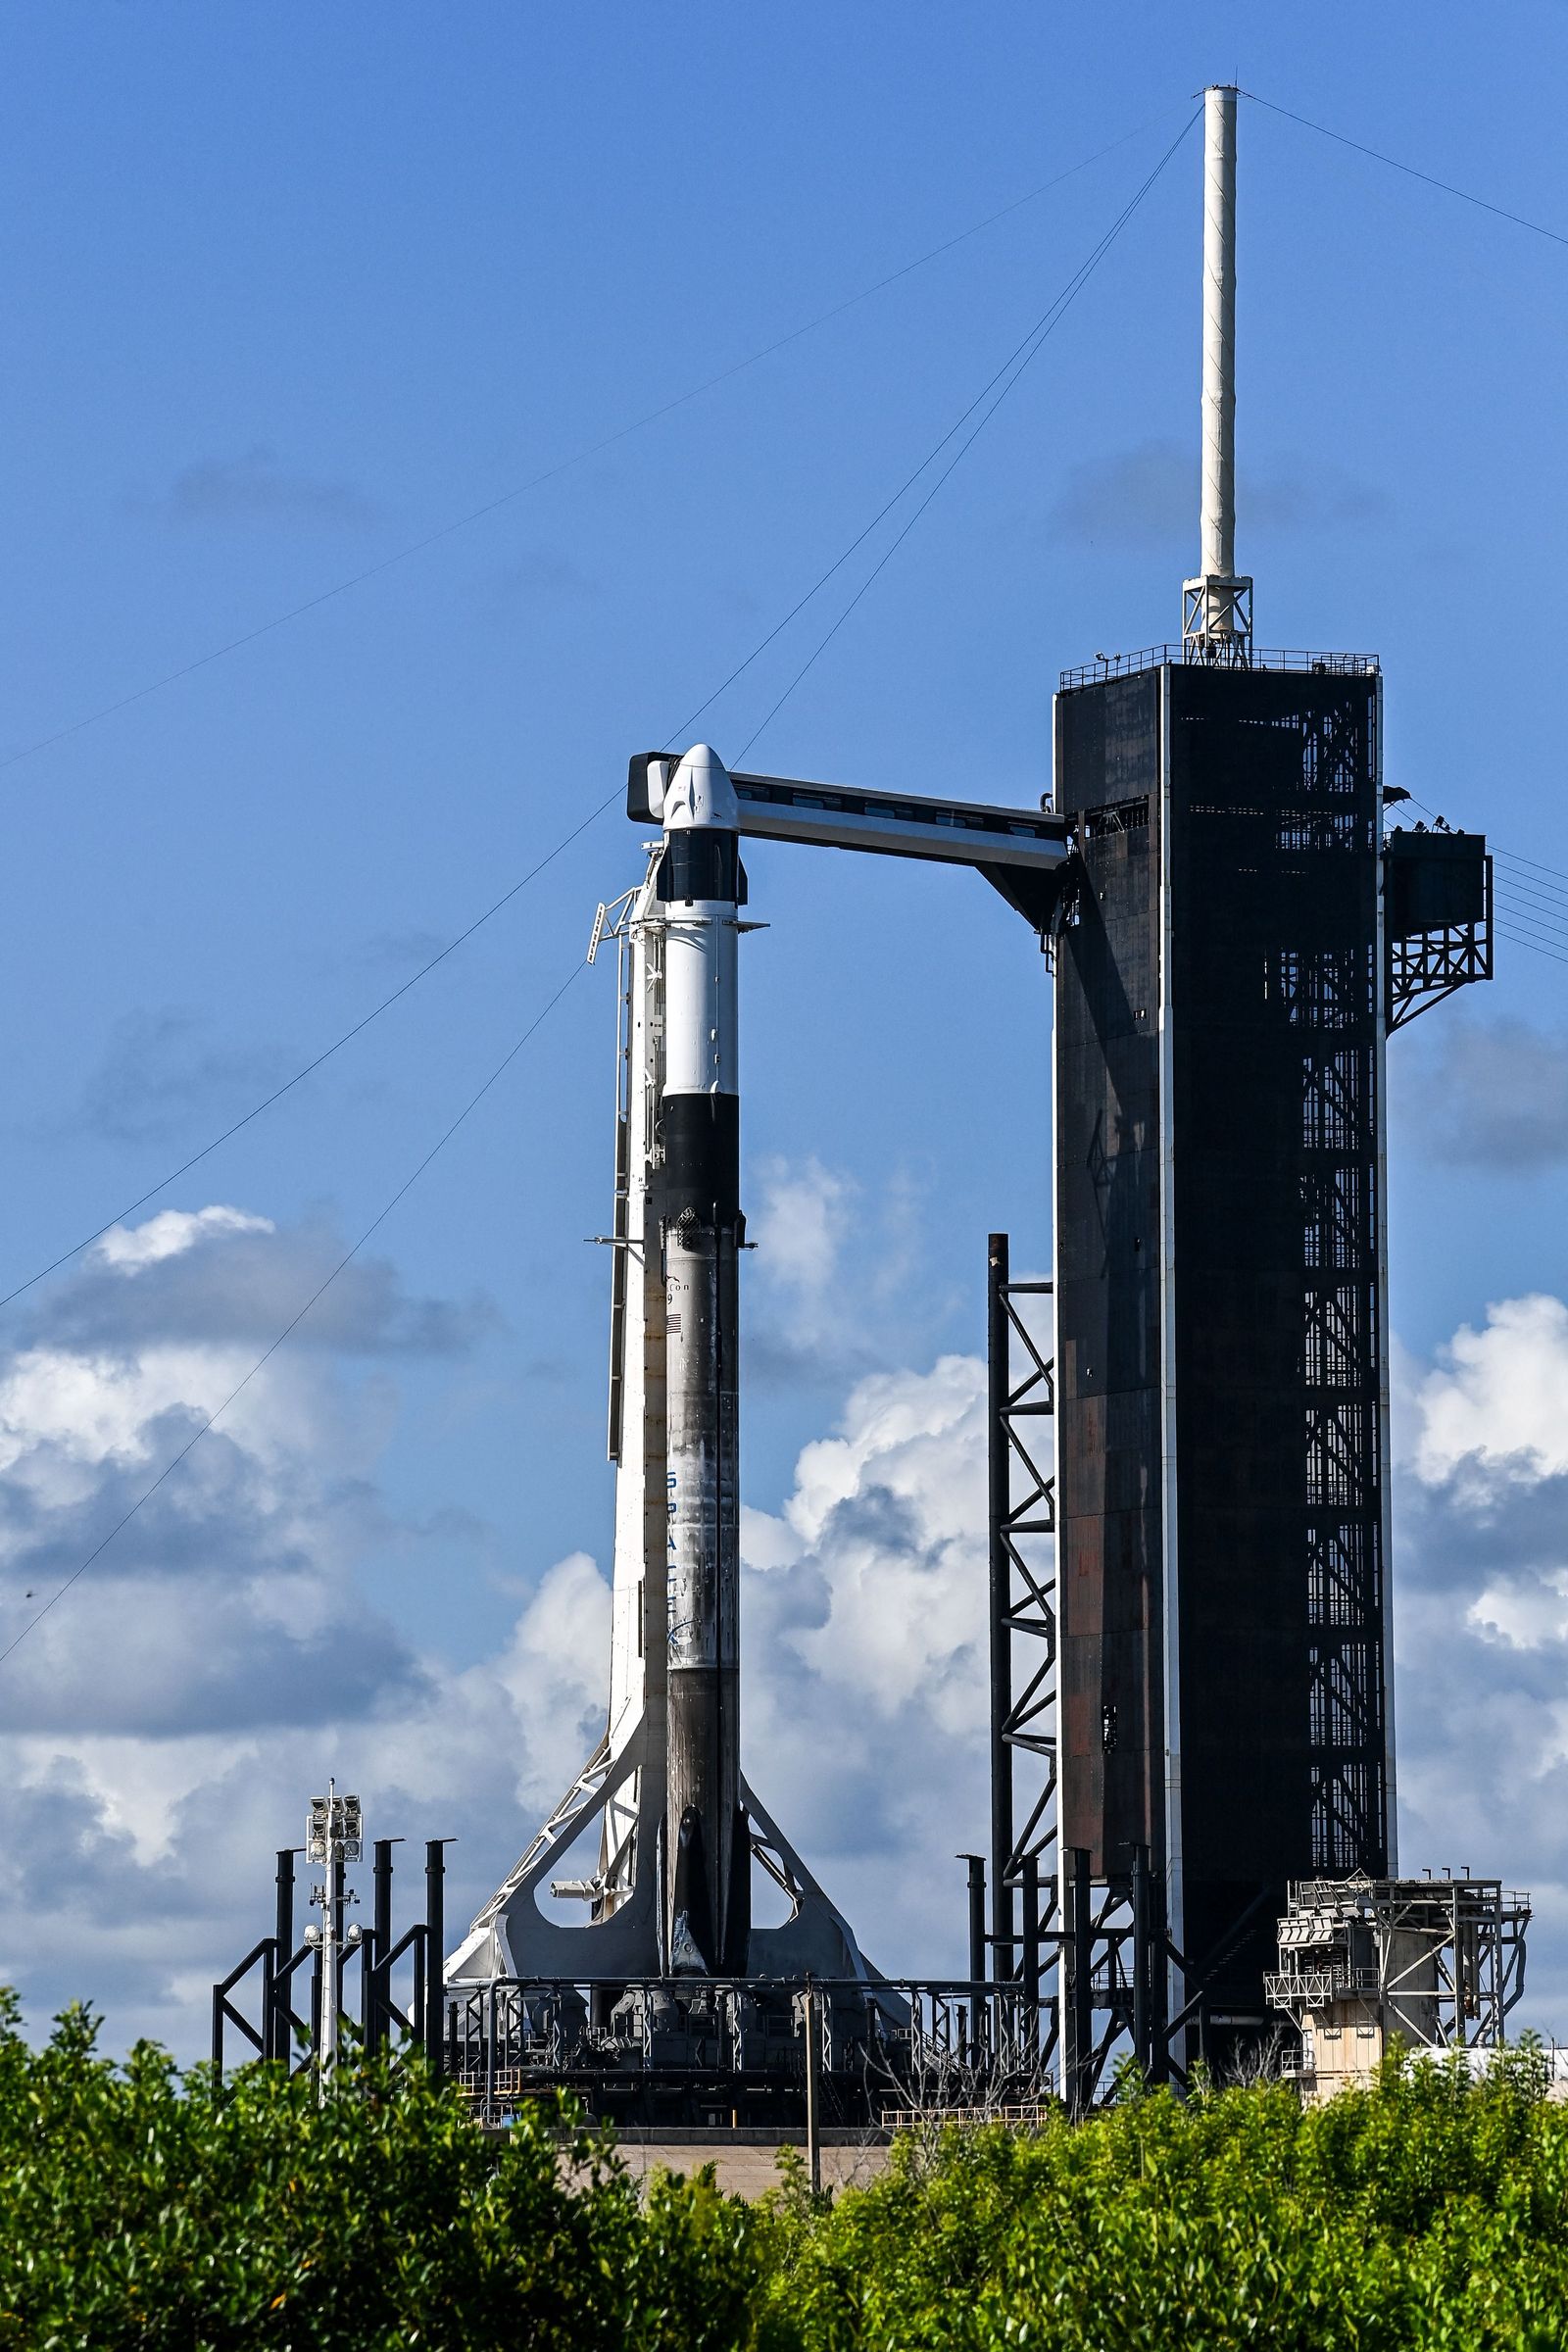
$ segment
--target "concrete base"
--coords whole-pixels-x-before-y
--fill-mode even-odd
[[[726,2193],[754,2199],[781,2183],[777,2160],[782,2145],[805,2150],[805,2131],[709,2131],[655,2128],[644,2131],[624,2127],[616,2135],[618,2153],[633,2177],[644,2180],[657,2170],[689,2176],[712,2164],[717,2186]],[[865,2186],[887,2168],[890,2145],[888,2134],[824,2130],[820,2137],[822,2185],[826,2189]]]

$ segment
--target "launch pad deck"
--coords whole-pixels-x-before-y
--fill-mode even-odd
[[[447,2001],[443,2071],[465,2091],[480,2121],[499,2125],[522,2103],[565,2090],[580,2099],[592,2117],[623,2128],[773,2132],[806,2128],[808,2086],[822,2127],[858,2132],[894,2129],[927,2113],[1037,2109],[1050,2092],[1044,2004],[988,1983],[868,1980],[716,1980],[687,1977],[607,1984],[568,1980],[501,1980]]]

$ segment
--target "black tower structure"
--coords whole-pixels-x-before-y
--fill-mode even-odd
[[[1057,946],[1055,1097],[1061,1839],[1107,1890],[1129,1883],[1141,1851],[1164,1896],[1167,1931],[1211,2023],[1262,2023],[1262,1984],[1289,1878],[1393,1869],[1393,1748],[1386,1579],[1388,1492],[1383,1074],[1388,964],[1381,934],[1380,677],[1371,660],[1260,656],[1218,666],[1164,648],[1117,668],[1068,676],[1056,704],[1056,805],[1077,828],[1083,877]]]
[[[1490,976],[1491,871],[1481,836],[1384,831],[1384,792],[1380,665],[1367,656],[1258,651],[1252,644],[1252,582],[1234,567],[1236,89],[1205,92],[1200,571],[1183,586],[1183,641],[1063,673],[1055,704],[1054,807],[1071,829],[1075,869],[1054,909],[1056,1874],[1042,1922],[1060,1952],[1064,2069],[1069,2097],[1083,2104],[1119,2034],[1155,2081],[1265,2025],[1264,1981],[1291,1880],[1392,1876],[1396,1868],[1389,1563],[1388,1319],[1385,1057],[1389,1031],[1465,982]]]

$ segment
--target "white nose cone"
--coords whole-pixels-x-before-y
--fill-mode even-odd
[[[664,796],[662,820],[666,831],[698,827],[735,830],[738,825],[738,806],[731,778],[711,747],[698,744],[682,758]]]

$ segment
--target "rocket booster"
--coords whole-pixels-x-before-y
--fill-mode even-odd
[[[664,924],[664,1062],[660,1203],[666,1294],[667,1804],[662,1837],[663,1944],[670,1973],[739,1974],[745,1970],[750,1921],[750,1843],[741,1806],[739,1725],[738,1252],[745,1232],[739,1205],[739,1117],[736,993],[739,909],[746,900],[733,785],[715,754],[698,745],[681,760],[664,796],[664,847],[655,884]]]
[[[610,1711],[604,1734],[572,1787],[480,1914],[445,1971],[449,1985],[586,1976],[604,1987],[657,1976],[865,1977],[867,1967],[852,1931],[743,1780],[739,1769],[738,1253],[746,1245],[739,1200],[737,961],[747,892],[740,834],[975,866],[1037,930],[1051,922],[1069,853],[1067,821],[1042,811],[730,774],[709,747],[698,745],[678,759],[663,751],[633,756],[627,775],[627,816],[662,830],[636,887],[598,910],[589,959],[604,937],[617,940],[621,1010],[617,1038],[616,1137],[609,1434],[617,1480]],[[788,1920],[754,1929],[750,1914],[754,1858],[792,1895]],[[552,1877],[597,1820],[600,1865],[590,1878]],[[538,1907],[544,1887],[591,1906],[587,1929],[566,1928]]]

